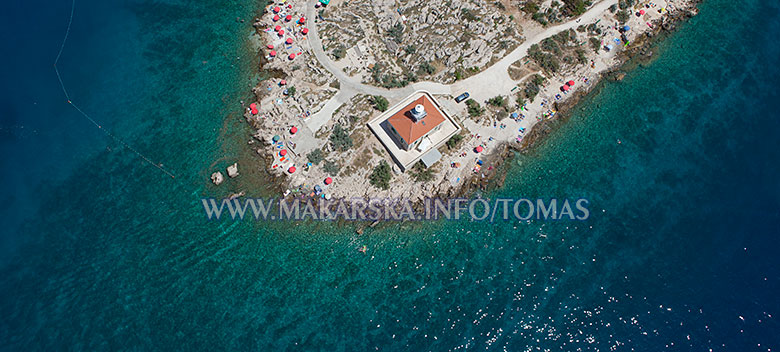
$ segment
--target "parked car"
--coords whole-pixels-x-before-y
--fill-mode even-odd
[[[470,94],[467,92],[462,93],[462,94],[455,98],[455,102],[458,103],[459,103],[469,98]]]

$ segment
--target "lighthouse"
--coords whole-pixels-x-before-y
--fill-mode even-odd
[[[416,123],[423,119],[423,118],[427,116],[427,112],[425,110],[424,106],[421,104],[417,104],[411,111],[411,116],[412,120]]]

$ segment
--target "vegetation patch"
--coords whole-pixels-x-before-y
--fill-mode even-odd
[[[307,154],[307,158],[312,164],[317,165],[324,160],[324,156],[322,151],[320,151],[322,150],[318,148],[316,149],[315,149],[311,152]]]
[[[479,103],[472,99],[467,99],[466,102],[468,114],[472,117],[477,117],[481,116],[484,112],[484,109]]]
[[[391,168],[385,160],[382,160],[379,164],[373,171],[369,178],[370,184],[378,188],[385,190],[389,189],[389,183],[392,177]]]
[[[457,147],[463,139],[463,136],[460,134],[456,134],[451,137],[446,143],[446,145],[449,149],[453,149]]]
[[[382,112],[386,111],[388,109],[389,103],[387,99],[381,96],[375,95],[377,96],[373,96],[372,100],[374,105],[374,108],[379,111]]]
[[[336,124],[329,138],[330,141],[334,148],[335,149],[341,151],[345,151],[349,149],[353,146],[353,141],[346,129],[342,128],[341,124]]]
[[[422,161],[418,161],[412,168],[409,173],[416,182],[424,182],[431,181],[434,177],[434,173],[432,169],[426,167]]]

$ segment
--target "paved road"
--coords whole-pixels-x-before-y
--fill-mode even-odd
[[[463,80],[448,85],[429,81],[415,83],[405,87],[396,89],[387,89],[364,84],[357,78],[349,76],[339,69],[323,49],[322,43],[315,23],[316,13],[314,5],[319,0],[313,0],[307,8],[306,15],[311,22],[310,31],[308,39],[316,58],[327,70],[333,74],[340,83],[340,91],[326,103],[322,109],[310,117],[306,124],[312,131],[316,131],[327,123],[336,109],[357,94],[381,95],[392,101],[397,101],[418,90],[425,90],[435,94],[446,94],[455,95],[468,90],[472,98],[478,101],[483,101],[498,95],[505,94],[515,87],[518,81],[512,80],[509,75],[508,69],[514,62],[523,58],[531,46],[559,32],[577,27],[582,24],[589,23],[597,18],[611,6],[618,3],[618,0],[603,0],[576,19],[548,28],[522,44],[503,58],[480,73]]]

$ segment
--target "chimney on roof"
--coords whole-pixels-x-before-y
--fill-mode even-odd
[[[411,111],[411,116],[412,120],[416,123],[423,119],[427,114],[422,104],[417,104]]]

